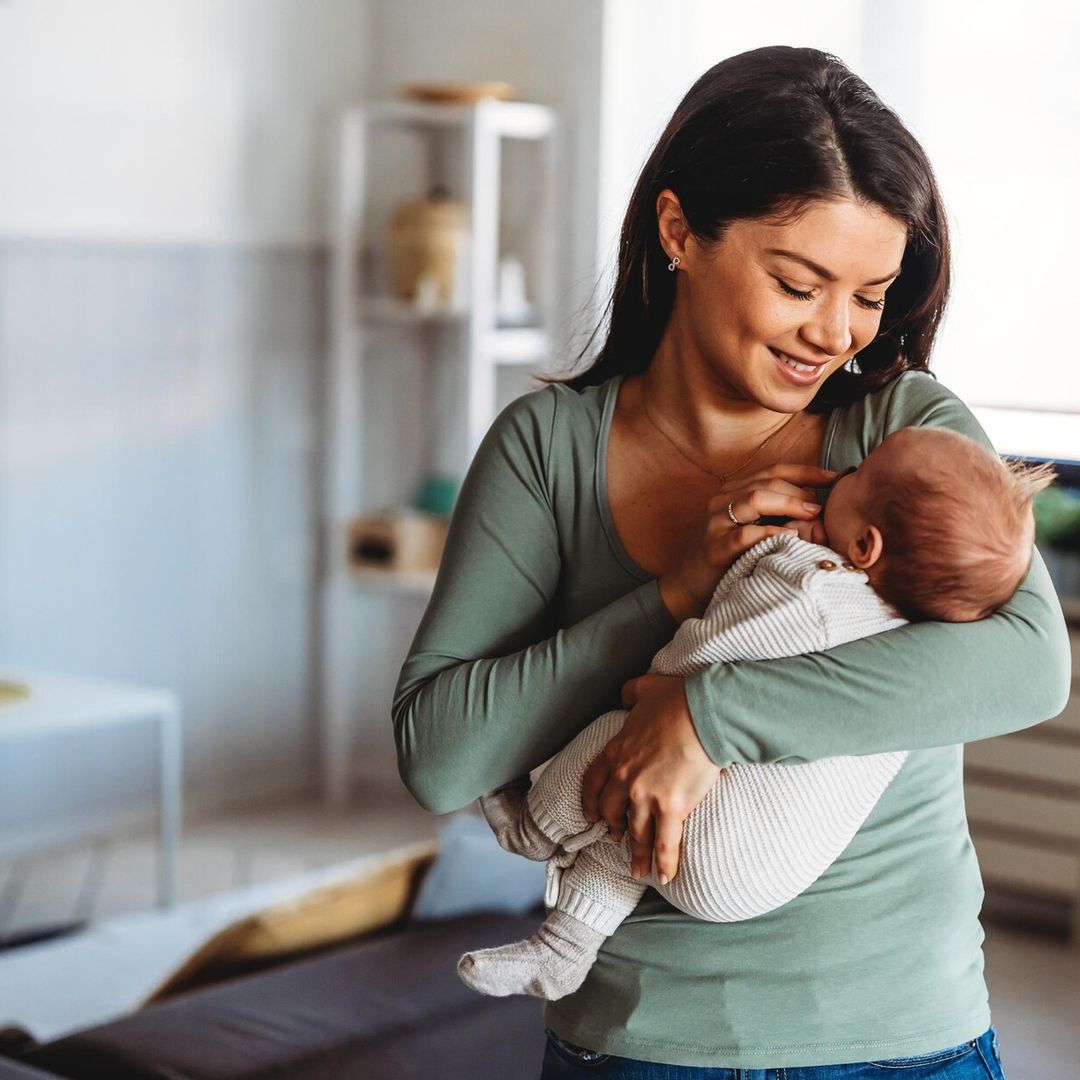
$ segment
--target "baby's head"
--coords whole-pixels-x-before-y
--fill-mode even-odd
[[[910,620],[974,621],[990,614],[1012,596],[1029,569],[1034,541],[1033,496],[1054,479],[1052,468],[1005,462],[973,440],[950,430],[935,428],[903,428],[889,435],[857,468],[833,482],[821,519],[830,546],[866,572],[875,591]]]

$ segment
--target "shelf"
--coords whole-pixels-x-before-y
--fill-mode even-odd
[[[382,124],[395,124],[439,128],[464,127],[480,112],[495,134],[508,138],[539,139],[548,136],[554,128],[554,113],[545,106],[531,103],[484,100],[475,105],[445,105],[406,101],[382,102],[361,106],[356,110],[357,114],[370,122]]]
[[[391,297],[363,297],[356,304],[357,319],[362,322],[405,326],[443,324],[463,321],[468,318],[469,311],[444,307],[431,310],[423,310],[406,301]],[[540,327],[499,327],[487,334],[486,349],[496,364],[508,365],[527,365],[543,362],[550,357],[550,336]]]
[[[351,521],[358,505],[381,503],[420,467],[463,473],[499,412],[500,400],[551,358],[558,320],[558,183],[562,126],[553,111],[544,105],[488,100],[461,106],[404,101],[356,103],[341,116],[334,195],[330,322],[332,347],[325,395],[324,518],[323,557],[320,562],[319,751],[324,794],[333,806],[347,802],[356,715],[352,637],[358,629],[354,608],[361,596],[403,653],[408,641],[396,640],[430,601],[438,575],[434,570],[403,573],[349,566],[337,526]],[[452,301],[427,310],[396,296],[379,220],[386,203],[412,190],[430,190],[437,182],[454,191],[468,209],[468,256],[457,265]],[[368,369],[390,352],[384,337],[410,349],[432,379],[417,388],[425,414],[414,419],[406,394],[388,396],[399,416],[378,412],[381,372],[368,381]],[[500,305],[500,242],[516,233],[514,252],[526,266],[532,286],[528,304]],[[382,155],[378,141],[420,144],[408,147],[411,176],[386,174],[394,155]],[[503,185],[517,183],[516,198],[503,199]],[[367,474],[383,468],[374,485]],[[505,231],[503,215],[516,218]],[[454,407],[441,406],[444,394]]]
[[[422,308],[408,301],[390,296],[367,296],[358,298],[355,310],[359,320],[368,322],[410,325],[460,321],[468,317],[468,309],[459,309],[445,305],[429,309]]]
[[[362,589],[423,598],[430,596],[436,579],[436,571],[389,571],[373,569],[363,569],[350,567],[347,572],[347,579],[352,586]]]

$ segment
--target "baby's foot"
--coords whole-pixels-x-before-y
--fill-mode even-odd
[[[464,982],[475,990],[493,996],[527,994],[554,1001],[578,989],[585,979],[606,936],[558,910],[552,912],[533,938],[504,946],[467,953],[459,961],[458,972]]]
[[[528,810],[527,799],[529,783],[527,778],[522,778],[500,788],[488,795],[482,796],[479,801],[482,812],[502,847],[507,850],[535,861],[545,861],[555,854],[560,846],[539,829]]]

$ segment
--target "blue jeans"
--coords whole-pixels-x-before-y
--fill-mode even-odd
[[[737,1069],[659,1064],[600,1053],[569,1043],[548,1030],[541,1080],[582,1080],[587,1077],[603,1077],[609,1080],[891,1080],[1005,1080],[995,1031],[992,1026],[978,1039],[926,1054],[861,1063],[818,1066],[757,1069]]]

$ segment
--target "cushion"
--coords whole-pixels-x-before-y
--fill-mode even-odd
[[[340,942],[389,925],[406,915],[416,877],[435,857],[437,846],[433,840],[390,853],[385,859],[353,877],[322,886],[257,911],[234,922],[217,933],[184,962],[144,1003],[150,1004],[198,986],[202,986],[251,967],[253,961],[264,961]]]
[[[461,813],[448,818],[440,826],[438,855],[421,883],[412,914],[416,920],[439,919],[484,912],[523,914],[530,911],[543,901],[546,876],[545,863],[533,861],[503,850],[483,817],[470,813]]]

